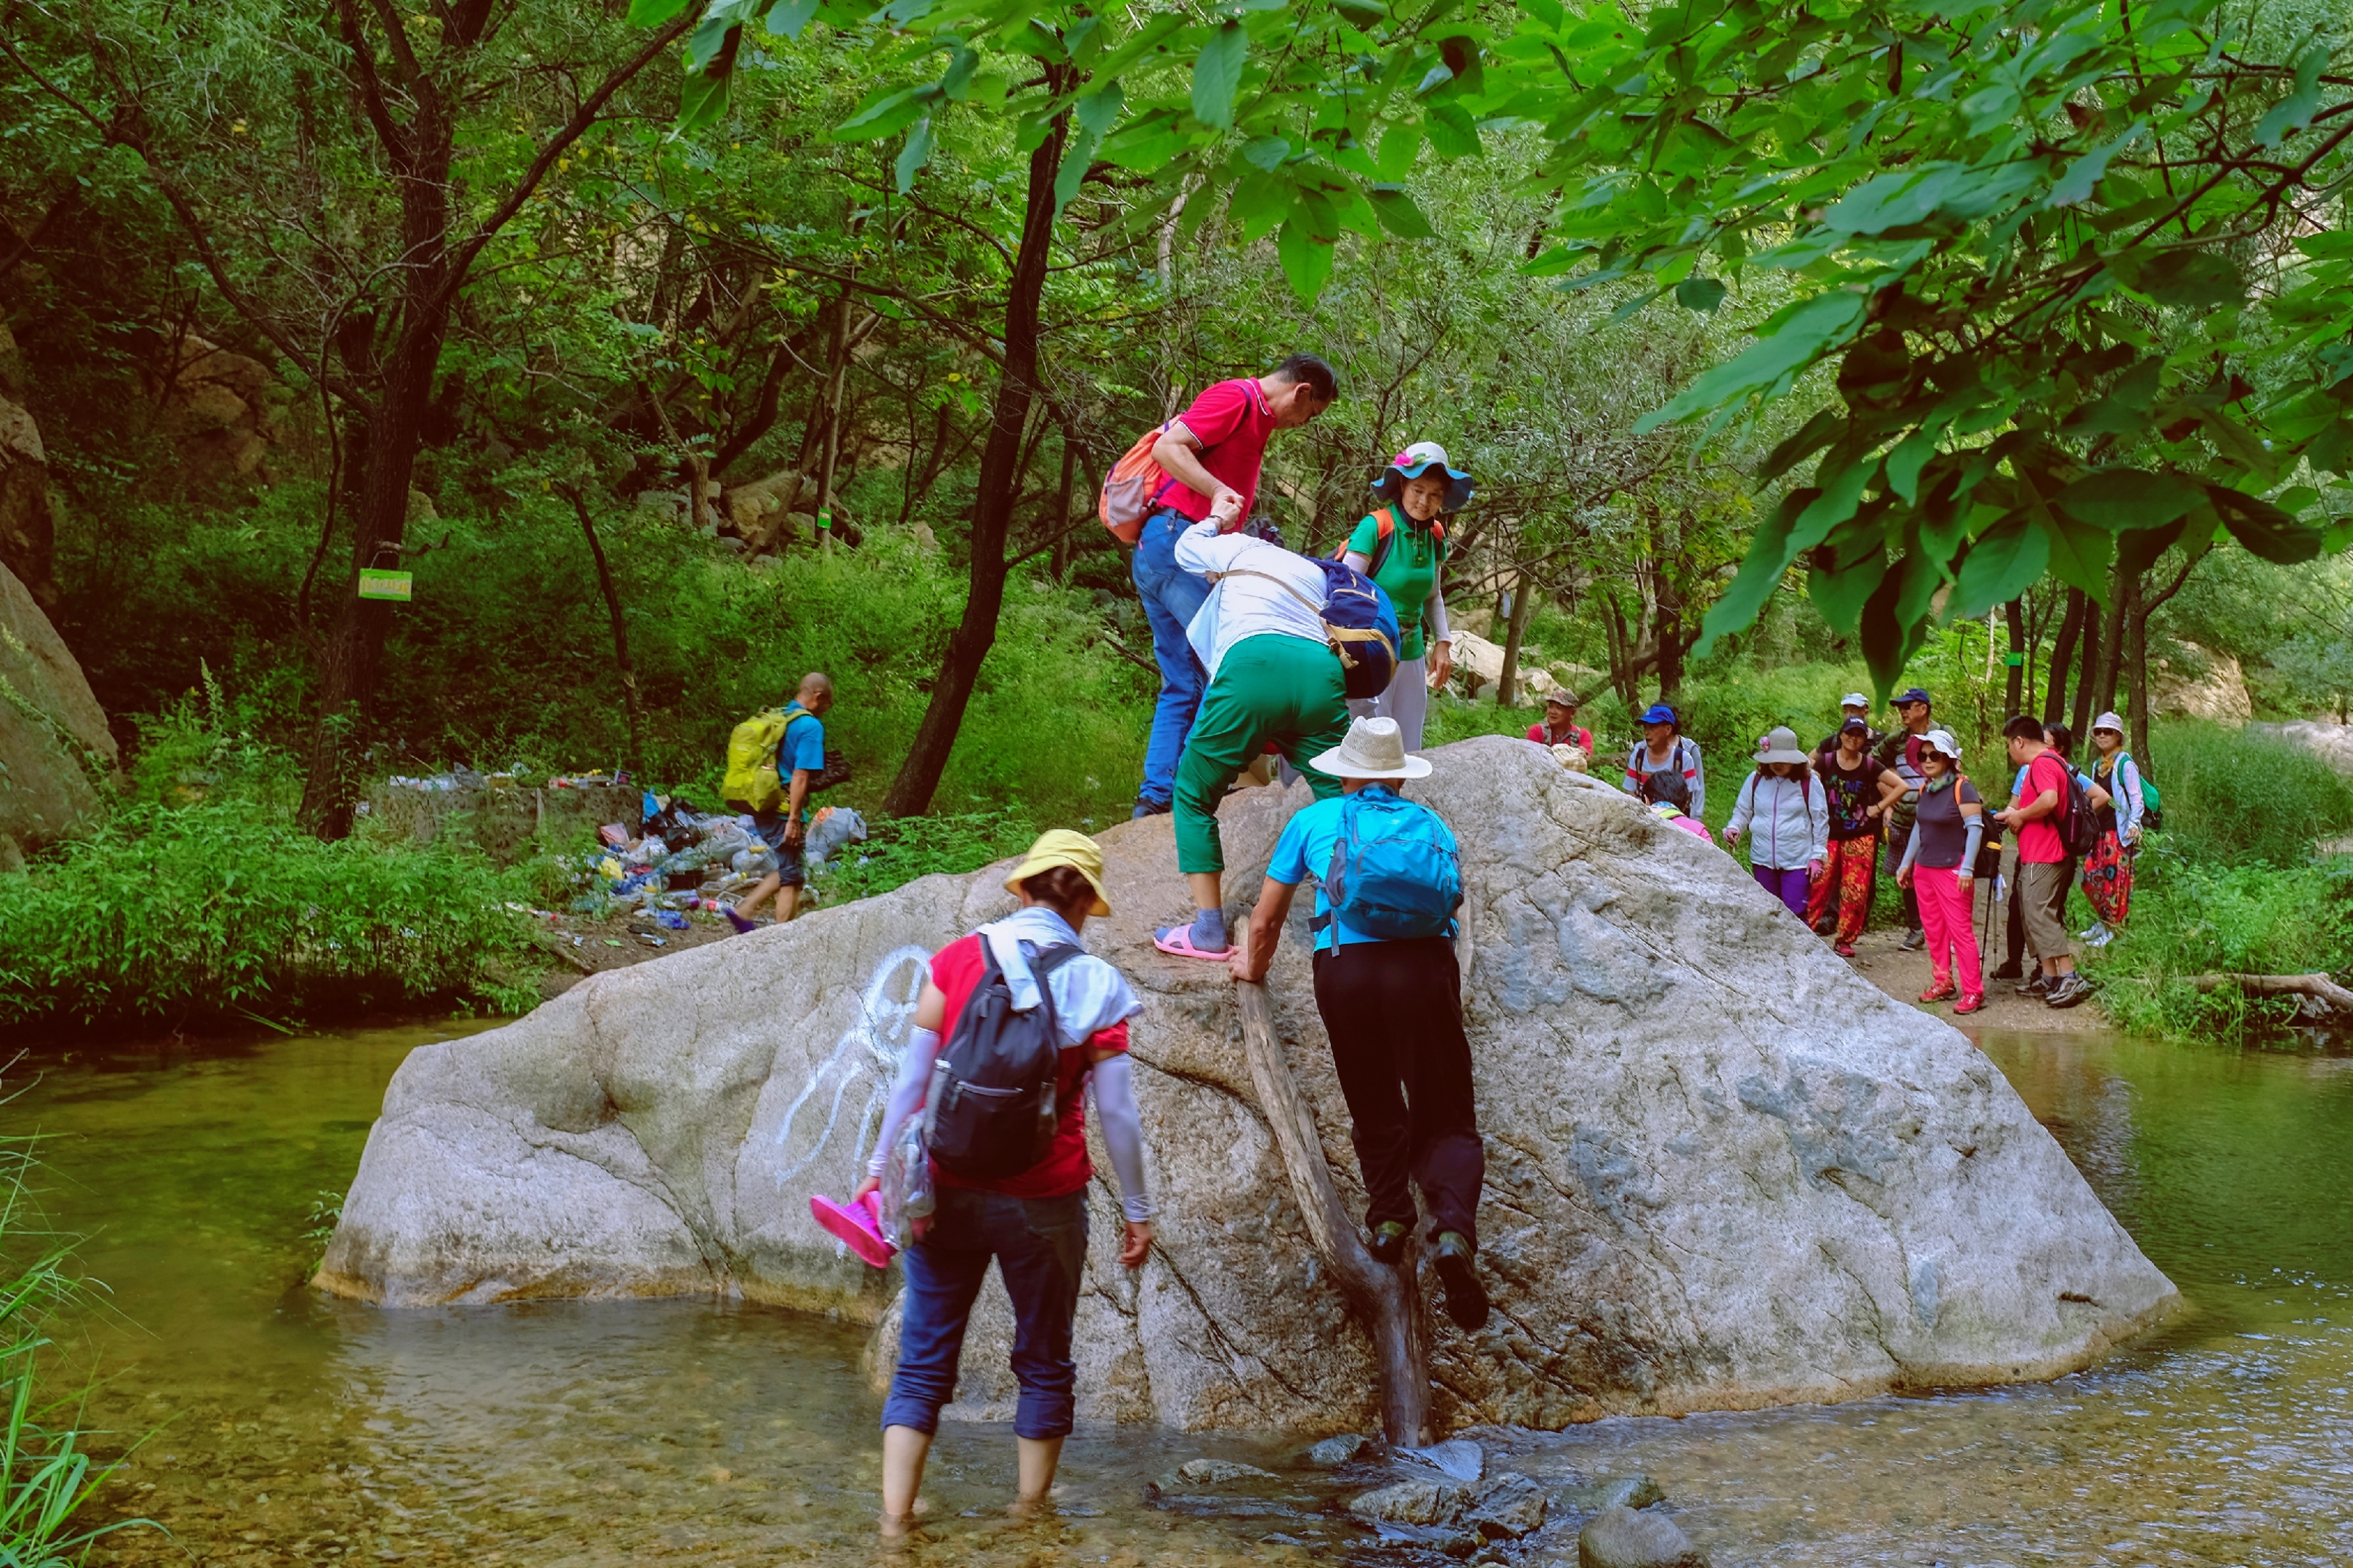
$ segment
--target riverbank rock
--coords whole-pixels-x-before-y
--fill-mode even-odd
[[[1440,1423],[1556,1426],[1614,1413],[1670,1414],[2054,1376],[2163,1315],[2176,1298],[1993,1066],[1946,1022],[1879,994],[1787,914],[1734,860],[1521,740],[1485,736],[1435,751],[1433,776],[1409,787],[1453,824],[1463,858],[1462,989],[1490,1166],[1479,1220],[1494,1320],[1473,1336],[1438,1318],[1431,1350]],[[863,1267],[814,1225],[807,1198],[855,1187],[932,949],[1011,907],[999,868],[931,879],[748,936],[591,979],[505,1028],[413,1052],[391,1083],[318,1283],[393,1306],[565,1296],[721,1291],[878,1322],[874,1375],[892,1363],[897,1277]],[[1090,945],[1130,973],[1145,1001],[1133,1035],[1159,1243],[1139,1271],[1117,1267],[1118,1210],[1098,1151],[1091,1260],[1076,1334],[1082,1415],[1195,1428],[1366,1430],[1376,1377],[1367,1344],[1310,1245],[1254,1096],[1224,969],[1154,953],[1148,935],[1189,907],[1163,816],[1103,833],[1113,917],[1088,924]],[[1269,981],[1276,1024],[1343,1194],[1360,1203],[1347,1118],[1313,1002],[1302,900]],[[1233,903],[1259,886],[1280,826],[1310,797],[1303,785],[1236,792],[1221,810]],[[1009,1313],[992,1282],[966,1342],[957,1415],[1009,1415]]]
[[[115,773],[119,747],[80,668],[24,584],[6,566],[0,566],[0,869],[20,864],[24,855],[63,836],[76,821],[95,814],[101,805],[98,785]]]
[[[2154,658],[2150,674],[2152,711],[2158,715],[2208,720],[2234,726],[2245,724],[2252,717],[2253,704],[2238,658],[2192,643],[2173,642],[2171,656]]]
[[[1587,1524],[1578,1536],[1578,1568],[1710,1568],[1708,1556],[1698,1549],[1672,1520],[1654,1512],[1640,1512],[1622,1507],[1609,1509]]]
[[[57,607],[58,595],[53,576],[54,542],[57,520],[43,442],[37,424],[26,404],[29,390],[19,352],[5,324],[0,322],[0,566],[13,572],[44,612]]]

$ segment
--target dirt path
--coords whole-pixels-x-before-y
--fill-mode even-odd
[[[2071,1009],[2052,1009],[2037,997],[2017,995],[2013,981],[1991,979],[1992,971],[2004,961],[2006,910],[1997,909],[1981,943],[1989,1005],[1978,1013],[1953,1019],[1949,1001],[1926,1007],[1966,1029],[1985,1027],[2047,1032],[2080,1032],[2113,1027],[2094,997]],[[1852,962],[1859,973],[1895,999],[1918,1005],[1915,999],[1930,984],[1931,968],[1926,950],[1903,952],[1896,945],[1904,933],[1900,924],[1892,921],[1884,927],[1875,924],[1856,942],[1857,955]],[[1988,929],[1983,923],[1984,894],[1976,900],[1981,931]]]

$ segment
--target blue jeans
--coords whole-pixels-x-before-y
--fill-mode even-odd
[[[1177,567],[1173,557],[1176,538],[1194,523],[1178,512],[1162,510],[1146,518],[1133,557],[1132,573],[1151,631],[1154,654],[1163,678],[1148,745],[1139,800],[1161,807],[1171,804],[1176,767],[1206,684],[1206,675],[1187,640],[1186,629],[1209,593],[1209,586],[1202,577]]]
[[[929,1434],[936,1431],[940,1408],[953,1398],[966,1325],[993,1256],[1011,1300],[1016,1323],[1011,1365],[1019,1384],[1015,1433],[1023,1438],[1046,1439],[1067,1436],[1072,1427],[1075,1366],[1071,1355],[1072,1325],[1085,1265],[1087,1224],[1083,1192],[1050,1199],[1028,1199],[971,1189],[943,1187],[925,1237],[902,1254],[906,1287],[898,1363],[881,1417],[882,1426],[904,1426]]]

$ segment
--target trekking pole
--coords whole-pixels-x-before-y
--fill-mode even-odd
[[[1260,983],[1235,983],[1244,1050],[1261,1107],[1314,1247],[1329,1268],[1376,1349],[1384,1428],[1392,1447],[1418,1447],[1430,1442],[1429,1361],[1413,1267],[1386,1267],[1372,1257],[1335,1189],[1313,1114],[1305,1104],[1273,1026],[1267,992]]]

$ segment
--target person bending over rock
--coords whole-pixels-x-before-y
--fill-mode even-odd
[[[1107,962],[1085,953],[1078,932],[1091,915],[1109,915],[1099,846],[1076,831],[1045,833],[1005,883],[1021,900],[1018,912],[951,943],[934,956],[860,1198],[880,1187],[888,1152],[906,1120],[923,1110],[935,1077],[948,1087],[924,1129],[937,1205],[927,1219],[913,1221],[902,1257],[906,1284],[898,1362],[883,1412],[883,1532],[895,1536],[908,1529],[941,1407],[953,1397],[968,1318],[993,1257],[1010,1297],[1016,1326],[1010,1363],[1017,1378],[1018,1512],[1048,1496],[1073,1416],[1072,1325],[1087,1255],[1085,1087],[1090,1083],[1121,1192],[1126,1226],[1119,1260],[1131,1270],[1143,1265],[1154,1237],[1128,1047],[1128,1020],[1142,1005],[1126,979]],[[1056,1113],[1042,1157],[1006,1176],[959,1175],[950,1161],[971,1163],[1008,1130],[1037,1139],[1041,1083],[1022,1118],[1001,1117],[992,1131],[985,1096],[961,1095],[957,1076],[985,1028],[999,1042],[1020,1038],[1017,1016],[1032,1016],[1041,1005],[1059,1055],[1049,1079]]]
[[[1210,677],[1176,773],[1174,828],[1179,868],[1187,876],[1198,911],[1192,924],[1158,931],[1154,944],[1170,954],[1224,961],[1231,951],[1222,905],[1223,854],[1215,810],[1235,777],[1272,742],[1306,778],[1319,801],[1338,795],[1339,782],[1317,771],[1312,758],[1339,744],[1348,727],[1344,672],[1321,615],[1328,581],[1320,566],[1279,546],[1240,534],[1220,534],[1214,521],[1188,529],[1176,544],[1176,560],[1185,570],[1216,575],[1217,586],[1192,622],[1188,635]]]
[[[1352,1136],[1366,1193],[1370,1250],[1384,1264],[1401,1262],[1417,1211],[1408,1178],[1420,1185],[1438,1230],[1434,1266],[1444,1287],[1446,1312],[1466,1332],[1484,1326],[1491,1307],[1474,1266],[1477,1208],[1484,1175],[1483,1145],[1476,1124],[1470,1051],[1462,1020],[1452,912],[1460,899],[1458,855],[1452,832],[1436,813],[1395,793],[1395,781],[1427,776],[1430,763],[1407,754],[1394,720],[1356,720],[1341,745],[1314,758],[1314,766],[1340,778],[1342,795],[1314,804],[1294,815],[1278,841],[1243,946],[1229,962],[1235,980],[1258,984],[1268,972],[1298,883],[1312,876],[1318,880],[1313,921],[1314,993],[1353,1123]]]

